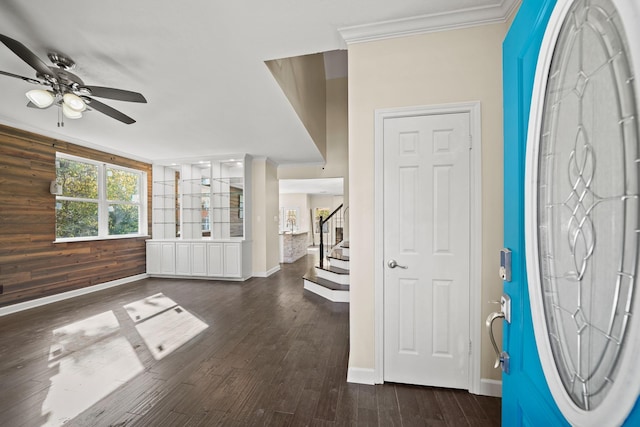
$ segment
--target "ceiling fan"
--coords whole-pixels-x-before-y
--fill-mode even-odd
[[[135,124],[135,120],[121,112],[93,98],[98,97],[123,101],[143,103],[147,102],[143,95],[139,93],[125,90],[106,87],[85,85],[81,79],[69,71],[75,69],[75,62],[68,57],[59,53],[48,53],[48,57],[55,66],[48,66],[30,50],[20,42],[4,35],[0,34],[0,41],[36,71],[36,79],[6,72],[0,70],[0,74],[20,79],[33,84],[49,86],[49,89],[37,89],[27,92],[28,107],[47,108],[53,104],[61,107],[63,116],[72,119],[80,118],[89,105],[93,109],[126,124]]]

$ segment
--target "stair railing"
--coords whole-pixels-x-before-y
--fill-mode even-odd
[[[333,236],[334,245],[338,243],[337,238],[338,237],[342,240],[342,236],[337,235],[337,228],[339,224],[342,228],[339,230],[343,230],[343,224],[344,220],[342,216],[342,212],[343,204],[340,204],[326,219],[321,216],[319,218],[320,243],[319,250],[319,267],[323,269],[323,262],[325,257],[324,246],[324,239],[325,229],[324,225],[332,221],[327,228],[327,233],[329,238]]]

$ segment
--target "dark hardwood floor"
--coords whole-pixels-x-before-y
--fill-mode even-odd
[[[293,264],[284,264],[281,271],[268,278],[254,278],[244,283],[191,280],[148,279],[0,318],[0,427],[57,425],[82,426],[242,426],[262,425],[285,426],[500,426],[500,399],[473,395],[463,391],[394,384],[370,386],[347,383],[349,319],[348,305],[331,303],[302,289],[302,277],[310,260],[304,258]],[[162,303],[150,299],[135,307],[152,310],[151,314],[138,321],[123,306],[163,293]],[[168,301],[180,305],[169,309],[162,305]],[[180,346],[179,339],[192,335],[192,339]]]

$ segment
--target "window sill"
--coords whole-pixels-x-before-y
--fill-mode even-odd
[[[66,238],[62,238],[54,240],[53,244],[58,243],[82,242],[97,241],[108,240],[131,239],[149,239],[151,236],[147,234],[137,234],[133,235],[129,234],[130,235],[119,235],[99,237],[94,236],[88,237]]]

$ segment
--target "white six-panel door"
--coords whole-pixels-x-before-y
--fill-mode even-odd
[[[469,326],[470,200],[470,113],[455,113],[405,117],[385,118],[384,123],[384,352],[384,380],[388,381],[455,388],[468,388],[469,352],[470,333]],[[393,260],[399,265],[393,269],[388,265]]]

